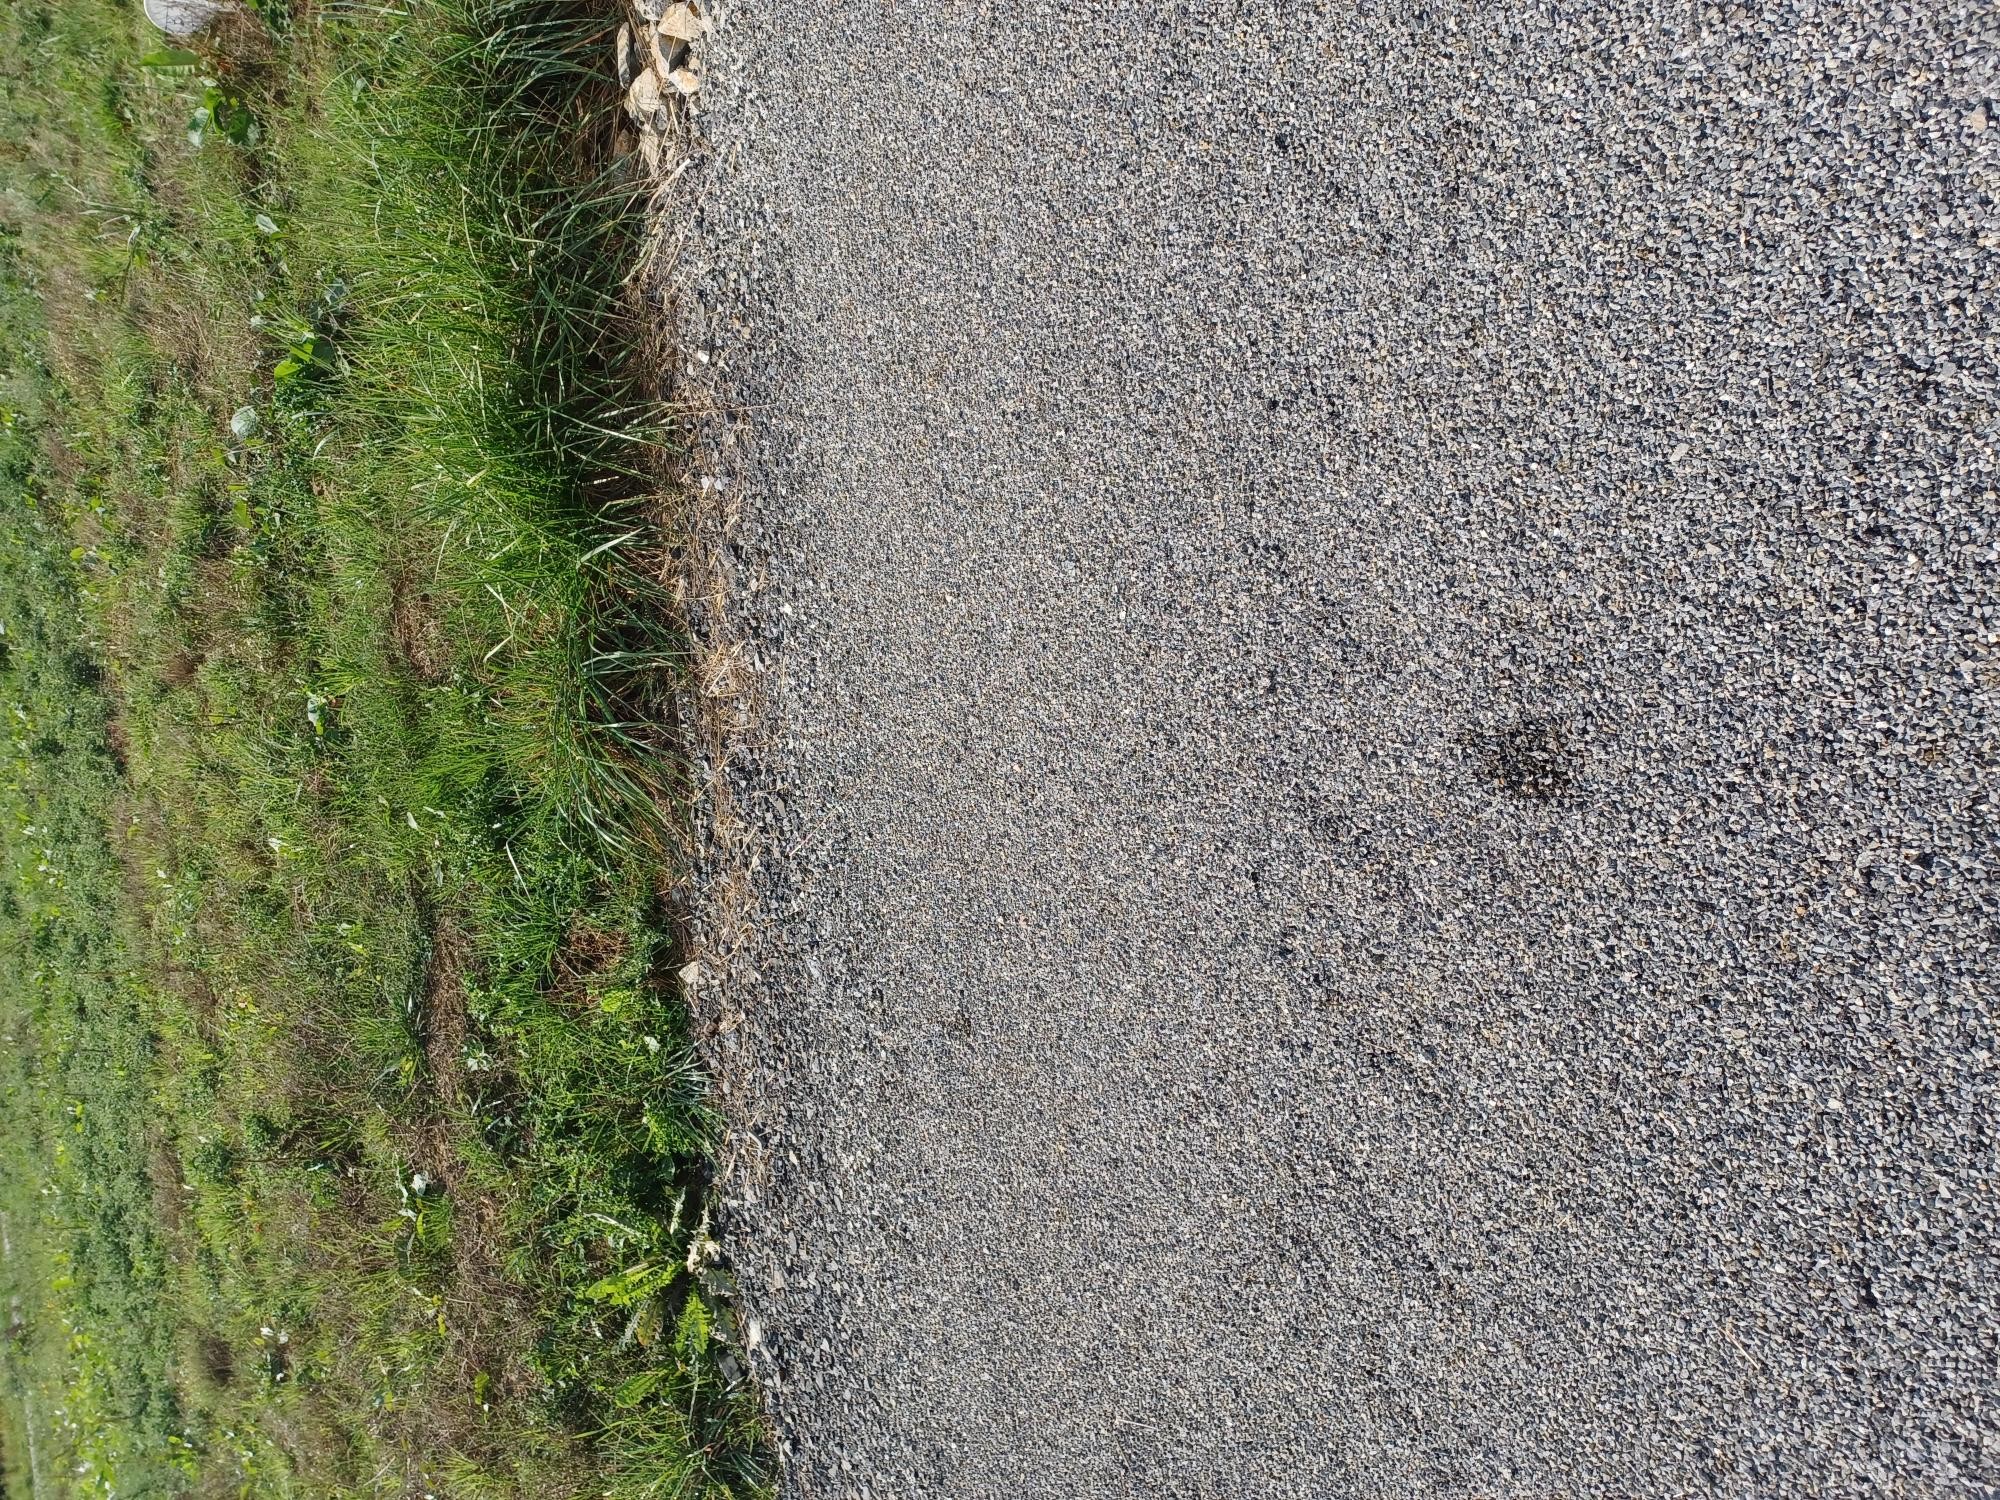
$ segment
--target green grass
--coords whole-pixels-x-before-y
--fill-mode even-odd
[[[6,261],[0,272],[7,419],[0,473],[0,714],[11,720],[0,809],[8,840],[0,928],[0,1018],[9,1037],[0,1190],[11,1245],[0,1280],[22,1317],[0,1360],[9,1394],[0,1439],[10,1493],[48,1492],[742,1495],[764,1492],[763,1438],[754,1396],[736,1383],[702,1200],[713,1121],[689,1050],[671,931],[676,762],[666,733],[682,660],[668,586],[674,518],[659,477],[668,425],[634,362],[635,185],[600,156],[615,99],[602,75],[615,11],[554,0],[471,0],[246,16],[184,68],[141,65],[159,46],[122,2],[4,0]],[[186,128],[205,98],[211,113],[198,148]]]

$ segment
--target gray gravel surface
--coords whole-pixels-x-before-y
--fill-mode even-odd
[[[1995,1018],[1996,384],[2000,12],[1961,3],[1623,6],[1219,0],[1213,5],[736,0],[711,47],[680,308],[690,359],[735,412],[710,426],[716,472],[739,504],[736,628],[765,666],[769,731],[736,772],[760,831],[753,924],[714,1047],[743,1134],[728,1226],[783,1444],[797,1497],[1988,1495],[2000,1484]]]

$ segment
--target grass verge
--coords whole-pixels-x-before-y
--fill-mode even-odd
[[[562,0],[476,0],[246,12],[182,55],[112,0],[5,0],[5,382],[0,709],[13,723],[0,802],[9,856],[0,913],[0,1017],[9,1038],[0,1193],[10,1325],[4,1452],[11,1492],[150,1492],[713,1495],[763,1492],[757,1404],[740,1382],[703,1202],[710,1118],[676,978],[671,901],[675,761],[663,736],[682,658],[667,586],[673,531],[655,474],[666,426],[632,360],[636,185],[604,157],[616,96],[603,76],[616,12]]]

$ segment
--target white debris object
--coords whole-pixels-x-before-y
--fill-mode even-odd
[[[169,36],[185,38],[195,35],[224,13],[234,8],[227,0],[143,0],[144,14],[153,25]]]

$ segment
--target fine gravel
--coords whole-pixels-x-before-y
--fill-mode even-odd
[[[734,0],[708,46],[677,291],[687,367],[711,400],[710,477],[736,511],[730,629],[762,672],[762,733],[739,746],[749,938],[705,1001],[736,1139],[725,1227],[795,1497],[1979,1496],[2000,1486],[2000,1206],[1996,1206],[1996,385],[2000,11],[1950,0],[1752,5],[1225,0],[1210,5]]]

